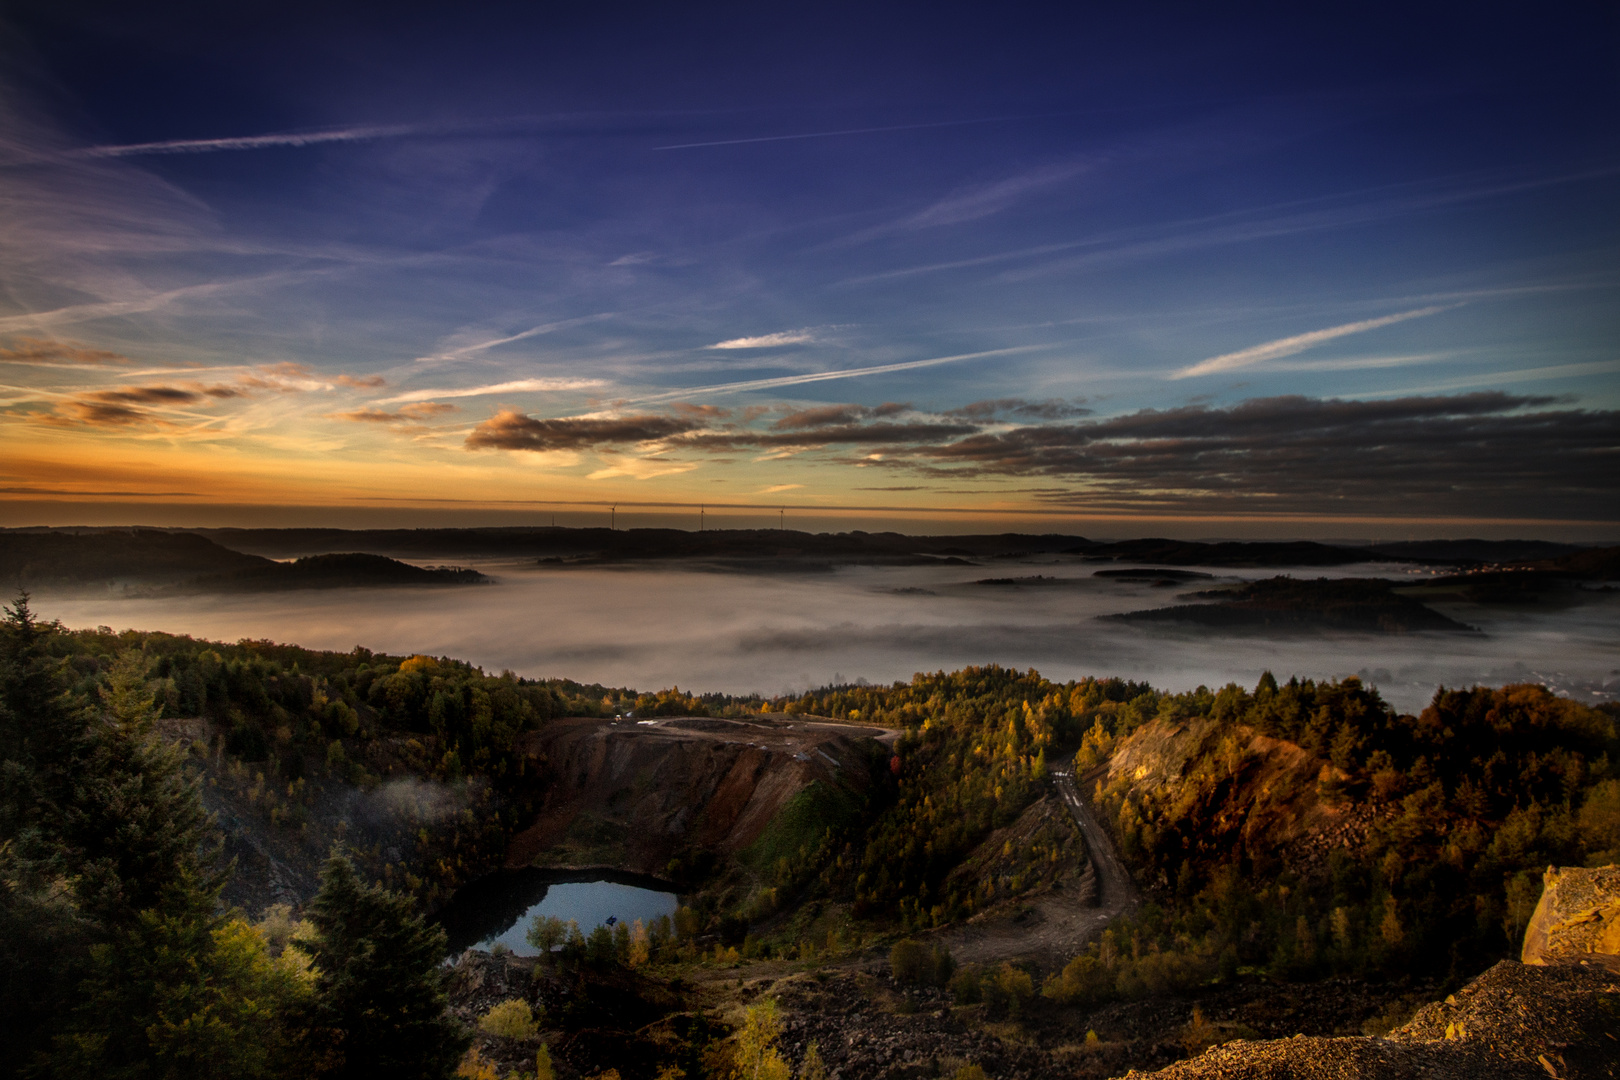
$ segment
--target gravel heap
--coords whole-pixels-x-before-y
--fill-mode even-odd
[[[1426,1006],[1409,1022],[1385,1038],[1295,1038],[1266,1041],[1234,1041],[1148,1075],[1163,1080],[1333,1080],[1357,1078],[1368,1080],[1480,1080],[1484,1078],[1577,1080],[1620,1076],[1620,977],[1595,964],[1531,966],[1505,960],[1444,1001]]]

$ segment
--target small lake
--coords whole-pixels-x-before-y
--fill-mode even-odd
[[[451,956],[471,947],[487,951],[499,942],[521,957],[539,954],[525,939],[530,922],[536,915],[553,916],[565,922],[573,919],[584,934],[613,920],[630,924],[639,918],[645,925],[662,915],[674,916],[679,900],[666,882],[637,875],[595,871],[584,873],[530,869],[495,873],[464,886],[439,913],[436,921],[446,930]]]

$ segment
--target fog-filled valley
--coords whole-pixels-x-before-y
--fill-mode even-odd
[[[366,1074],[378,1062],[483,1080],[624,1080],[1097,1078],[1170,1065],[1229,1043],[1308,1032],[1341,1056],[1406,1039],[1432,1065],[1504,1040],[1502,997],[1557,1001],[1561,1027],[1511,1033],[1512,1060],[1601,1061],[1606,976],[1582,969],[1501,987],[1506,959],[1559,930],[1539,914],[1562,872],[1601,940],[1620,842],[1618,549],[1535,543],[1438,542],[1389,550],[1301,543],[1098,542],[1077,537],[572,530],[308,534],[62,529],[0,532],[0,568],[22,587],[0,623],[0,745],[6,752],[0,943],[15,974],[0,981],[1,1031],[53,1075],[89,1061],[197,1058],[222,1075]],[[1449,1029],[1417,1007],[1448,994]]]
[[[922,672],[989,663],[1037,670],[1052,680],[1114,675],[1171,690],[1254,682],[1262,672],[1321,679],[1360,675],[1400,709],[1419,710],[1438,687],[1535,681],[1587,701],[1611,700],[1620,687],[1620,594],[1590,591],[1576,603],[1546,605],[1433,602],[1429,605],[1479,633],[1228,633],[1195,627],[1128,625],[1104,616],[1177,604],[1191,590],[1285,574],[1301,579],[1373,577],[1422,583],[1436,574],[1435,567],[1381,561],[1339,567],[1185,568],[1212,578],[1176,583],[1092,576],[1101,564],[1116,572],[1134,565],[1036,554],[962,565],[840,566],[816,572],[724,569],[702,564],[545,567],[532,560],[461,559],[493,579],[492,585],[454,589],[360,589],[130,598],[110,590],[94,597],[42,587],[35,590],[35,609],[72,627],[139,628],[224,640],[267,639],[321,649],[366,649],[456,657],[496,671],[650,689],[679,685],[687,691],[775,695],[838,683],[889,683]]]

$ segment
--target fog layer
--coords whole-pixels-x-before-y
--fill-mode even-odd
[[[545,569],[531,565],[480,564],[496,585],[437,589],[367,589],[156,599],[35,596],[36,611],[76,628],[106,625],[229,640],[266,638],[313,648],[448,655],[496,670],[638,688],[777,694],[836,682],[908,680],[915,672],[990,663],[1037,669],[1051,679],[1117,675],[1176,690],[1235,681],[1249,686],[1268,668],[1280,678],[1363,676],[1401,709],[1420,709],[1438,685],[1539,681],[1584,699],[1601,700],[1620,691],[1620,600],[1611,594],[1559,611],[1435,605],[1483,634],[1325,635],[1273,639],[1127,625],[1097,616],[1177,603],[1176,594],[1204,585],[1174,588],[1090,577],[1095,565],[1074,560],[1002,562],[984,566],[852,567],[823,573],[741,574],[691,568]],[[980,578],[1064,578],[1059,584],[983,585]],[[1271,576],[1278,572],[1207,569],[1218,581]],[[1354,573],[1400,578],[1411,571],[1387,565],[1355,568]],[[1300,569],[1294,577],[1323,577],[1321,570]]]

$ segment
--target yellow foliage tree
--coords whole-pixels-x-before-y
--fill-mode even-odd
[[[746,1009],[744,1026],[738,1036],[735,1063],[735,1076],[740,1080],[790,1080],[791,1074],[788,1066],[776,1047],[781,1027],[778,1005],[775,999],[766,999]]]
[[[526,1040],[534,1037],[538,1032],[538,1026],[529,1003],[520,999],[509,999],[494,1006],[479,1020],[479,1028],[487,1034],[507,1039]]]
[[[629,933],[629,944],[626,960],[627,965],[632,968],[636,968],[647,962],[650,955],[649,935],[642,921],[638,918],[634,922]]]

